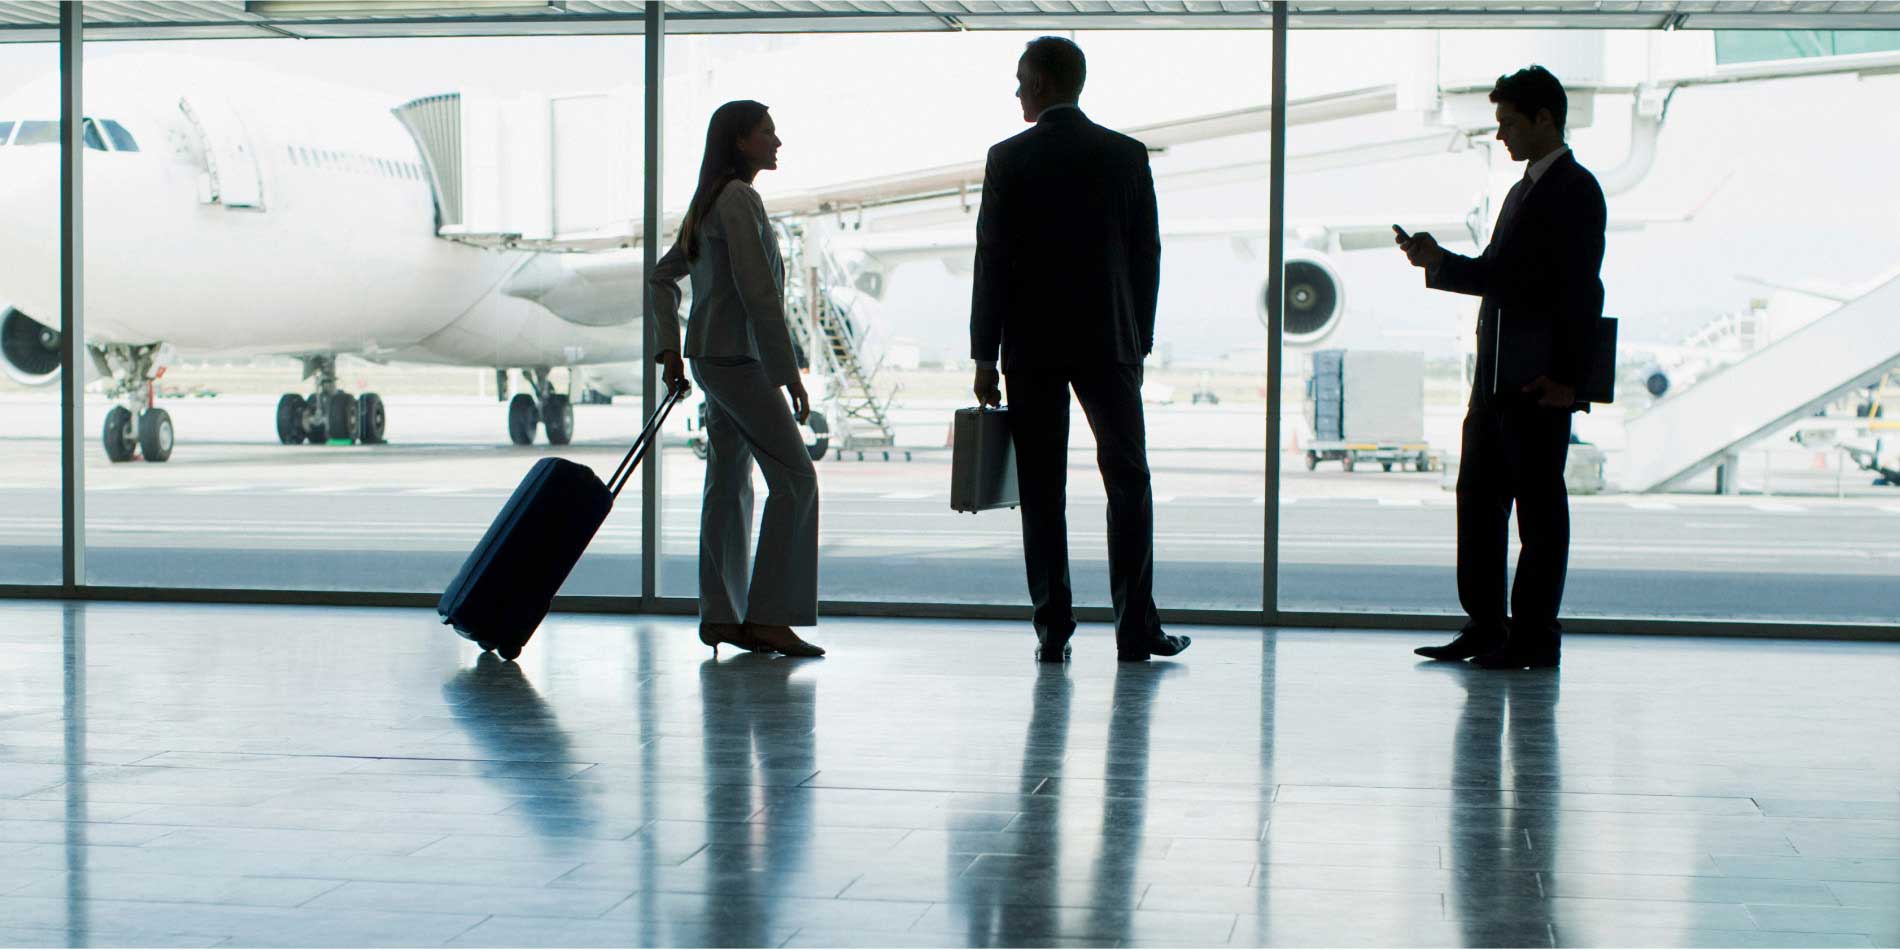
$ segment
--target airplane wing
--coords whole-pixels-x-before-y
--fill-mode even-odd
[[[774,217],[804,217],[954,196],[966,199],[980,193],[985,162],[979,160],[836,184],[813,190],[767,197],[767,212]],[[1251,107],[1119,130],[1145,143],[1153,151],[1190,143],[1268,131],[1273,120],[1270,106]],[[1287,105],[1288,126],[1317,123],[1396,110],[1399,92],[1393,84],[1299,99]]]

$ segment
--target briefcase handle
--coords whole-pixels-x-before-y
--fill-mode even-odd
[[[683,390],[669,390],[643,428],[630,449],[607,481],[606,486],[610,492],[610,499],[615,500],[629,481],[658,434],[658,429],[673,408],[685,395]]]

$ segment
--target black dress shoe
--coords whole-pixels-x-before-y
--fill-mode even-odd
[[[1539,651],[1531,652],[1506,649],[1495,652],[1483,654],[1472,659],[1472,664],[1482,669],[1497,670],[1551,669],[1559,667],[1560,653],[1553,651]]]
[[[1191,643],[1191,638],[1185,635],[1176,635],[1160,634],[1154,639],[1136,646],[1118,646],[1118,661],[1148,661],[1152,656],[1170,657],[1175,656],[1185,651]]]
[[[1065,640],[1058,645],[1048,646],[1039,645],[1035,651],[1035,657],[1038,662],[1047,663],[1063,663],[1070,659],[1072,652],[1072,645]]]
[[[1486,634],[1473,631],[1462,631],[1453,641],[1441,646],[1428,646],[1415,648],[1415,654],[1437,661],[1461,661],[1499,651],[1505,640],[1501,634]]]

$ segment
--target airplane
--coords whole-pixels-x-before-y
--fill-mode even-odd
[[[509,372],[519,371],[529,388],[508,402],[510,440],[529,445],[539,429],[556,445],[573,438],[571,395],[555,391],[553,369],[568,367],[570,393],[580,369],[640,363],[641,265],[638,234],[612,232],[584,242],[520,240],[517,235],[468,233],[444,221],[445,195],[454,182],[431,158],[419,111],[449,97],[423,97],[395,110],[353,91],[255,70],[154,56],[114,58],[87,67],[87,362],[116,402],[101,436],[108,459],[165,461],[176,442],[168,413],[154,404],[154,380],[179,356],[282,355],[300,359],[310,391],[282,394],[275,419],[281,443],[381,442],[387,411],[377,393],[347,394],[337,386],[336,357],[493,368],[503,395]],[[0,173],[13,226],[0,234],[0,370],[27,385],[51,385],[58,377],[57,223],[58,127],[43,115],[57,79],[47,79],[0,101]],[[982,183],[980,160],[768,198],[768,210],[781,221],[811,221],[920,202],[912,226],[969,220]],[[1331,255],[1389,245],[1386,221],[1300,221],[1288,225],[1286,339],[1293,346],[1315,345],[1336,330],[1345,312],[1344,287]],[[965,256],[967,236],[868,231],[859,240],[811,229],[843,264],[845,286],[826,286],[826,296],[877,300],[889,267],[911,255]],[[1393,159],[1471,147],[1491,131],[1467,121],[1361,147],[1358,157],[1331,152],[1291,157],[1288,168]],[[1126,129],[1158,150],[1267,130],[1271,112],[1255,107]],[[1391,84],[1289,102],[1289,126],[1394,112],[1401,97]],[[1170,222],[1168,236],[1265,236],[1264,218]],[[1483,198],[1464,214],[1405,216],[1412,229],[1463,230],[1478,244],[1490,214]],[[1262,174],[1262,163],[1247,161],[1182,170],[1180,184],[1204,185]],[[1661,128],[1656,96],[1638,94],[1632,155]],[[1798,64],[1797,75],[1880,66],[1862,56],[1847,64]],[[1672,87],[1737,79],[1726,75],[1674,79]],[[1755,68],[1745,79],[1774,78],[1783,73]]]

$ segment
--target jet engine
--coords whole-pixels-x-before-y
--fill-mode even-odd
[[[1322,254],[1306,250],[1290,249],[1284,264],[1284,343],[1291,345],[1308,345],[1320,342],[1337,328],[1344,311],[1344,284],[1333,262]],[[1263,283],[1259,296],[1259,316],[1263,324],[1267,321],[1268,286]]]
[[[59,377],[61,350],[61,332],[42,324],[16,309],[8,307],[0,315],[0,370],[17,383],[29,386],[42,386],[54,383]]]

